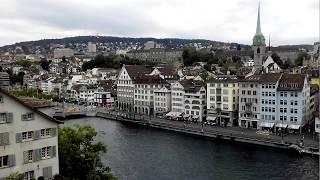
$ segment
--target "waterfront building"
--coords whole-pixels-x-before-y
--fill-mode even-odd
[[[184,118],[187,119],[194,121],[201,122],[206,118],[207,111],[206,96],[206,87],[203,81],[191,80],[183,80],[179,82],[183,87],[184,91],[184,107]]]
[[[310,118],[311,122],[314,122],[314,119],[319,111],[318,106],[319,108],[319,86],[315,84],[310,84],[310,95],[309,106],[308,110],[310,111]]]
[[[308,109],[310,102],[309,103],[310,97],[310,84],[308,80],[308,76],[300,74],[282,74],[277,90],[277,105],[276,110],[277,114],[276,119],[276,128],[283,128],[287,127],[290,130],[297,131],[301,131],[303,126],[305,126],[310,119],[310,110]],[[265,117],[269,121],[270,123],[270,118]]]
[[[176,116],[173,118],[183,115],[185,111],[184,100],[184,96],[185,94],[183,85],[178,81],[177,81],[171,85],[171,111],[169,115],[172,117],[172,116]]]
[[[142,65],[123,65],[122,69],[120,70],[117,82],[116,81],[117,87],[117,101],[118,99],[117,107],[121,110],[129,111],[130,112],[134,111],[134,78],[135,78],[139,76],[143,76],[151,73],[152,69],[146,67]]]
[[[277,90],[282,74],[278,73],[276,74],[264,74],[260,75],[259,86],[259,93],[260,107],[259,112],[260,110],[260,115],[259,128],[268,128],[272,129],[277,121],[279,120],[279,117],[277,117],[277,112],[280,107],[278,106],[277,101]],[[287,101],[283,102],[282,100],[281,105],[282,106],[288,106]]]
[[[79,103],[84,103],[90,105],[94,105],[95,101],[95,98],[94,93],[96,92],[97,88],[97,86],[95,85],[91,85],[85,84],[80,87],[79,92],[80,97],[79,99]]]
[[[112,97],[111,92],[107,92],[103,87],[98,87],[94,93],[94,102],[95,106],[99,106],[108,108],[109,109],[113,109],[114,107],[114,97]]]
[[[257,129],[260,118],[260,93],[259,89],[260,75],[253,75],[239,81],[239,123],[238,121],[239,127],[249,128],[253,128]]]
[[[168,84],[168,86],[163,86],[162,88],[155,90],[154,91],[154,107],[155,115],[162,115],[166,114],[171,111],[171,88]]]
[[[212,121],[224,126],[238,126],[238,120],[239,98],[239,82],[238,84],[240,78],[236,76],[218,76],[207,83],[207,108],[208,106],[207,119],[208,121]]]
[[[13,173],[17,172],[22,175],[24,179],[30,179],[42,176],[46,179],[51,179],[54,175],[59,173],[58,144],[58,124],[62,123],[31,107],[22,101],[0,89],[0,179],[3,179],[9,176]]]
[[[154,103],[155,99],[154,94],[155,91],[159,90],[167,85],[168,85],[161,77],[157,76],[150,75],[147,75],[143,76],[139,76],[135,78],[134,79],[134,112],[136,113],[150,115],[154,115]]]

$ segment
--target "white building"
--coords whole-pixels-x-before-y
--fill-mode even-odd
[[[146,75],[144,76],[140,76],[135,78],[134,81],[134,110],[136,113],[150,115],[154,115],[154,91],[156,91],[160,89],[166,85],[168,85],[163,79],[158,76]]]
[[[114,107],[114,99],[111,95],[111,92],[109,92],[105,91],[102,87],[99,87],[94,93],[94,102],[96,106],[100,106],[105,107],[109,109],[113,109]]]
[[[95,99],[94,93],[97,91],[97,87],[98,86],[85,84],[81,86],[79,90],[79,97],[80,95],[79,101],[80,103],[84,103],[92,105],[94,105]]]
[[[171,111],[171,90],[170,86],[165,86],[160,89],[156,90],[154,90],[154,107],[155,115],[162,115],[167,113]]]
[[[151,73],[152,70],[141,65],[124,65],[120,71],[119,74],[117,82],[117,101],[118,99],[117,107],[121,110],[126,110],[131,112],[134,111],[134,79],[137,77],[146,75]]]
[[[11,174],[17,172],[23,175],[26,180],[42,176],[46,179],[53,178],[54,175],[59,173],[58,144],[58,138],[57,134],[58,126],[60,122],[27,105],[15,97],[6,93],[0,89],[0,166],[0,179],[8,177]]]
[[[184,113],[184,117],[190,120],[195,121],[202,122],[206,117],[207,112],[206,95],[206,89],[205,85],[202,81],[190,80],[182,80],[184,81],[180,81],[180,83],[184,88],[184,106],[185,110]]]

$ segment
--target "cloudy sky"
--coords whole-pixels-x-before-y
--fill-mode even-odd
[[[44,38],[59,38],[68,36],[87,35],[100,35],[134,37],[179,38],[199,38],[229,42],[236,42],[240,43],[251,44],[252,38],[255,32],[257,15],[258,0],[1,0],[0,7],[0,45],[4,45],[22,41],[43,39]],[[319,25],[319,0],[261,0],[261,12],[262,30],[267,39],[270,34],[272,45],[292,44],[311,44],[318,39]]]

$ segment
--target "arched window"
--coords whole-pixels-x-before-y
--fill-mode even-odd
[[[200,107],[196,106],[193,106],[192,109],[199,110],[200,110]]]
[[[184,107],[186,108],[184,109],[190,109],[190,106],[188,105]]]
[[[257,54],[260,54],[260,48],[257,49]]]

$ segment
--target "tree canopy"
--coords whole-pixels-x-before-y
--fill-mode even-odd
[[[111,173],[111,169],[103,164],[100,157],[101,153],[106,153],[107,149],[105,145],[101,142],[94,142],[93,138],[98,134],[95,129],[90,126],[83,126],[76,129],[67,127],[59,130],[59,158],[60,174],[65,177],[73,179],[77,179],[81,180],[88,179],[105,179],[110,180],[115,179]]]
[[[110,55],[106,56],[99,54],[92,60],[88,62],[86,62],[82,65],[82,69],[85,71],[89,69],[98,68],[113,68],[117,69],[121,67],[123,65],[121,64],[132,65],[139,65],[143,64],[142,62],[137,59],[130,59],[129,57],[125,56]]]

